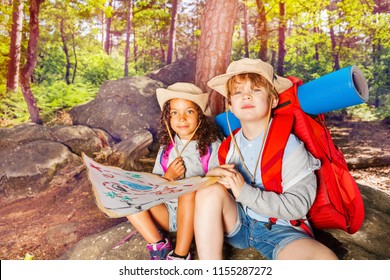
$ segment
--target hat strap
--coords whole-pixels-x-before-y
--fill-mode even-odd
[[[167,128],[169,136],[171,140],[173,147],[174,148],[178,158],[179,157],[180,157],[184,150],[193,138],[196,132],[200,126],[201,122],[201,119],[199,122],[196,128],[192,134],[190,138],[187,142],[182,149],[180,153],[179,152],[177,149],[176,144],[170,131],[170,128],[167,121],[165,119],[165,124]]]
[[[251,184],[254,188],[256,184],[255,179],[256,177],[256,173],[260,159],[262,153],[266,138],[270,122],[270,118],[271,112],[272,107],[273,97],[271,97],[270,104],[267,117],[267,121],[266,123],[262,141],[261,147],[259,151],[253,175],[252,174],[249,170],[244,160],[240,150],[238,146],[232,131],[231,128],[228,116],[228,112],[226,110],[226,117],[229,130],[231,138],[240,158],[242,164],[245,169],[251,178]]]

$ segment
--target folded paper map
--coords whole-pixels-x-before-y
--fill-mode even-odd
[[[122,217],[140,212],[162,203],[178,197],[186,193],[194,191],[201,187],[205,187],[218,181],[219,177],[192,177],[171,182],[166,180],[160,176],[151,173],[130,171],[124,170],[117,167],[103,165],[96,162],[84,154],[83,159],[87,169],[88,177],[92,185],[93,190],[98,208],[105,213],[108,217],[115,218]]]

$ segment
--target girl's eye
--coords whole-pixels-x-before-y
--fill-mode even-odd
[[[189,110],[188,109],[187,114],[193,114],[194,112],[194,110]]]
[[[176,116],[177,114],[177,112],[175,111],[173,111],[169,114],[172,116]]]

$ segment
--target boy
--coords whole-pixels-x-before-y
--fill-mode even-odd
[[[293,85],[288,79],[274,75],[273,66],[258,59],[243,59],[230,64],[225,74],[216,77],[209,81],[208,85],[228,99],[229,108],[241,122],[241,128],[232,138],[226,157],[226,163],[209,171],[206,176],[222,176],[220,183],[198,191],[196,196],[195,219],[195,235],[199,259],[222,259],[222,250],[224,238],[231,246],[238,248],[253,247],[268,259],[337,259],[336,255],[328,248],[317,241],[300,227],[291,226],[290,220],[304,219],[315,198],[316,192],[316,178],[314,173],[320,166],[320,162],[307,152],[303,144],[291,133],[283,155],[282,174],[283,193],[279,194],[264,190],[259,165],[263,148],[269,127],[272,123],[271,111],[278,103],[278,95]],[[306,225],[310,227],[306,220]]]

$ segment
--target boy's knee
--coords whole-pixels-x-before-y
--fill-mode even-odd
[[[198,190],[196,193],[196,201],[200,201],[211,200],[215,201],[215,199],[221,198],[225,196],[228,193],[226,189],[223,185],[217,183],[202,189]]]

